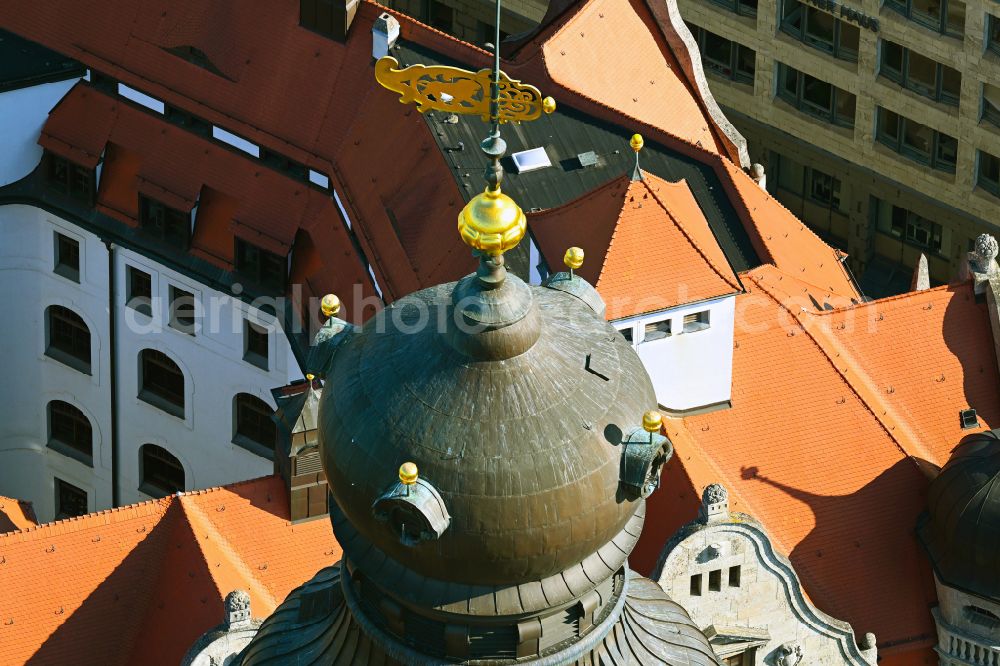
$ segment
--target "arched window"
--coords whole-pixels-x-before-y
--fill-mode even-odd
[[[46,354],[51,357],[82,372],[89,374],[91,370],[91,335],[88,327],[80,316],[68,308],[54,304],[46,309]]]
[[[178,459],[163,448],[154,444],[144,444],[140,449],[140,472],[141,482],[139,490],[152,497],[162,497],[185,489],[185,476],[183,467]]]
[[[88,465],[93,466],[92,452],[93,440],[91,423],[83,412],[71,404],[58,400],[54,400],[48,403],[48,446],[53,449],[65,455],[75,458]]]
[[[234,399],[234,442],[260,455],[273,459],[274,450],[276,441],[276,423],[272,420],[273,410],[267,403],[252,395],[244,393],[238,393]]]
[[[993,612],[979,606],[969,605],[964,610],[969,621],[984,627],[991,629],[995,629],[1000,626],[1000,616]]]
[[[140,352],[139,373],[139,398],[165,411],[181,418],[184,418],[185,396],[184,375],[176,363],[163,353],[152,349],[145,349]]]

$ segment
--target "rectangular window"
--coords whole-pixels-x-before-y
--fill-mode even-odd
[[[264,370],[268,370],[269,360],[269,352],[268,329],[258,325],[248,320],[244,320],[244,360]]]
[[[55,517],[57,520],[84,515],[88,513],[87,494],[84,490],[55,477]]]
[[[702,574],[695,574],[690,577],[690,592],[691,596],[701,596],[702,592]]]
[[[741,581],[741,566],[739,565],[729,567],[728,578],[728,583],[729,587],[740,587]]]
[[[858,47],[860,36],[860,28],[816,8],[802,3],[798,0],[783,0],[780,25],[781,30],[806,44],[830,54],[837,58],[856,63],[858,57]]]
[[[236,270],[246,279],[253,283],[272,291],[283,293],[285,288],[286,268],[286,258],[262,249],[237,237],[235,255],[236,259],[235,264]]]
[[[936,169],[954,174],[958,147],[957,140],[953,137],[899,115],[882,107],[878,107],[877,114],[876,139],[893,150],[915,161],[930,165]]]
[[[148,316],[151,316],[151,303],[152,299],[151,278],[150,274],[129,265],[126,270],[126,305]]]
[[[872,208],[873,214],[876,218],[879,231],[889,234],[894,237],[903,239],[908,243],[940,253],[943,248],[947,248],[950,243],[949,230],[905,208],[895,205],[891,205],[873,196],[872,201]]]
[[[661,321],[645,324],[644,329],[644,336],[643,341],[646,342],[662,339],[671,335],[671,319],[666,319]]]
[[[159,202],[140,194],[140,224],[143,229],[157,238],[174,247],[186,250],[189,244],[191,231],[191,217],[190,212],[185,212],[170,208]]]
[[[689,25],[701,52],[705,69],[724,78],[753,85],[754,80],[756,51],[697,26]]]
[[[47,162],[46,173],[46,179],[50,188],[77,199],[89,205],[93,204],[96,180],[95,170],[83,167],[53,153],[46,151],[44,155]]]
[[[55,261],[54,272],[75,282],[79,282],[80,246],[78,241],[55,231]]]
[[[961,73],[956,70],[917,53],[908,48],[883,39],[880,46],[881,61],[879,74],[925,97],[958,107],[961,87]]]
[[[785,156],[775,153],[777,160],[778,173],[777,174],[777,183],[778,187],[794,194],[801,196],[803,193],[803,176],[804,170],[803,166],[794,160]]]
[[[690,333],[703,330],[709,328],[709,323],[710,311],[707,310],[689,314],[683,316],[683,329],[684,333]]]
[[[453,29],[454,19],[454,12],[453,8],[443,3],[436,0],[428,0],[428,20],[431,26],[441,31],[450,33]]]
[[[994,85],[987,83],[982,83],[982,119],[992,123],[995,127],[1000,127],[1000,86]]]
[[[716,3],[740,15],[751,17],[756,17],[758,6],[758,0],[712,0]]]
[[[994,52],[1000,54],[1000,17],[991,14],[987,14],[987,47]]]
[[[960,0],[886,0],[885,5],[911,20],[942,34],[961,38],[964,34],[965,14],[966,10],[965,3]]]
[[[778,96],[802,111],[828,122],[847,127],[853,127],[854,123],[856,100],[855,95],[805,73],[799,71],[782,63],[778,63]]]
[[[190,335],[195,335],[195,301],[192,293],[171,285],[169,289],[169,326],[177,330]]]
[[[809,190],[810,198],[815,202],[829,207],[835,209],[839,209],[841,183],[838,179],[823,172],[817,169],[811,168],[809,171]]]
[[[978,151],[978,156],[979,168],[977,182],[978,185],[996,196],[1000,196],[1000,158],[991,154],[982,151]]]
[[[618,329],[619,332],[624,339],[631,344],[633,341],[633,327],[622,328]]]
[[[721,591],[721,570],[714,570],[709,573],[709,580],[708,585],[709,591],[714,591],[716,592]]]

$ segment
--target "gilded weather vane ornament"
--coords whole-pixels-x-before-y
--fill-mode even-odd
[[[485,121],[491,121],[490,90],[493,76],[490,68],[474,72],[454,67],[439,65],[429,66],[417,64],[399,70],[397,60],[391,56],[384,56],[377,61],[375,67],[376,80],[384,87],[400,94],[400,102],[405,104],[416,103],[418,112],[424,113],[430,110],[437,110],[461,114],[478,115]],[[498,120],[502,123],[536,120],[544,113],[551,113],[556,107],[551,97],[543,97],[536,87],[510,78],[501,71],[498,84],[499,94]]]
[[[490,162],[485,171],[487,186],[484,191],[471,199],[458,216],[458,230],[463,241],[483,257],[501,276],[503,271],[503,253],[517,245],[527,231],[526,217],[518,205],[499,188],[504,174],[500,162],[507,148],[499,130],[501,123],[534,120],[555,110],[556,102],[550,97],[543,97],[536,87],[512,79],[500,70],[500,0],[496,0],[495,33],[492,68],[476,72],[448,66],[427,66],[420,64],[400,69],[395,58],[385,56],[376,62],[376,79],[383,87],[400,94],[400,103],[416,103],[420,113],[436,110],[465,115],[476,115],[491,123],[491,133],[480,145]]]

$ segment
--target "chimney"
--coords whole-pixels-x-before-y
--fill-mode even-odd
[[[300,0],[300,25],[304,27],[341,42],[346,41],[351,24],[356,14],[360,0]]]
[[[400,26],[398,21],[395,17],[388,13],[382,13],[375,21],[372,28],[372,36],[373,40],[372,51],[372,57],[376,60],[389,54],[398,39],[400,31]]]

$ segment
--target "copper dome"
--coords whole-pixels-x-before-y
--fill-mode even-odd
[[[946,585],[987,597],[1000,598],[1000,437],[995,429],[965,436],[949,461],[931,484],[928,497],[928,513],[917,531],[927,549],[939,578]]]
[[[617,536],[636,510],[638,498],[623,493],[619,484],[624,436],[641,426],[643,413],[657,405],[649,377],[633,348],[579,296],[562,289],[530,286],[485,260],[478,276],[420,291],[392,304],[351,337],[334,353],[321,406],[320,431],[324,464],[337,507],[364,539],[417,574],[436,580],[479,585],[502,585],[542,579],[583,561]],[[403,462],[415,462],[421,478],[436,490],[450,517],[450,525],[436,538],[406,545],[391,528],[374,517],[371,506],[397,482],[398,469]]]

